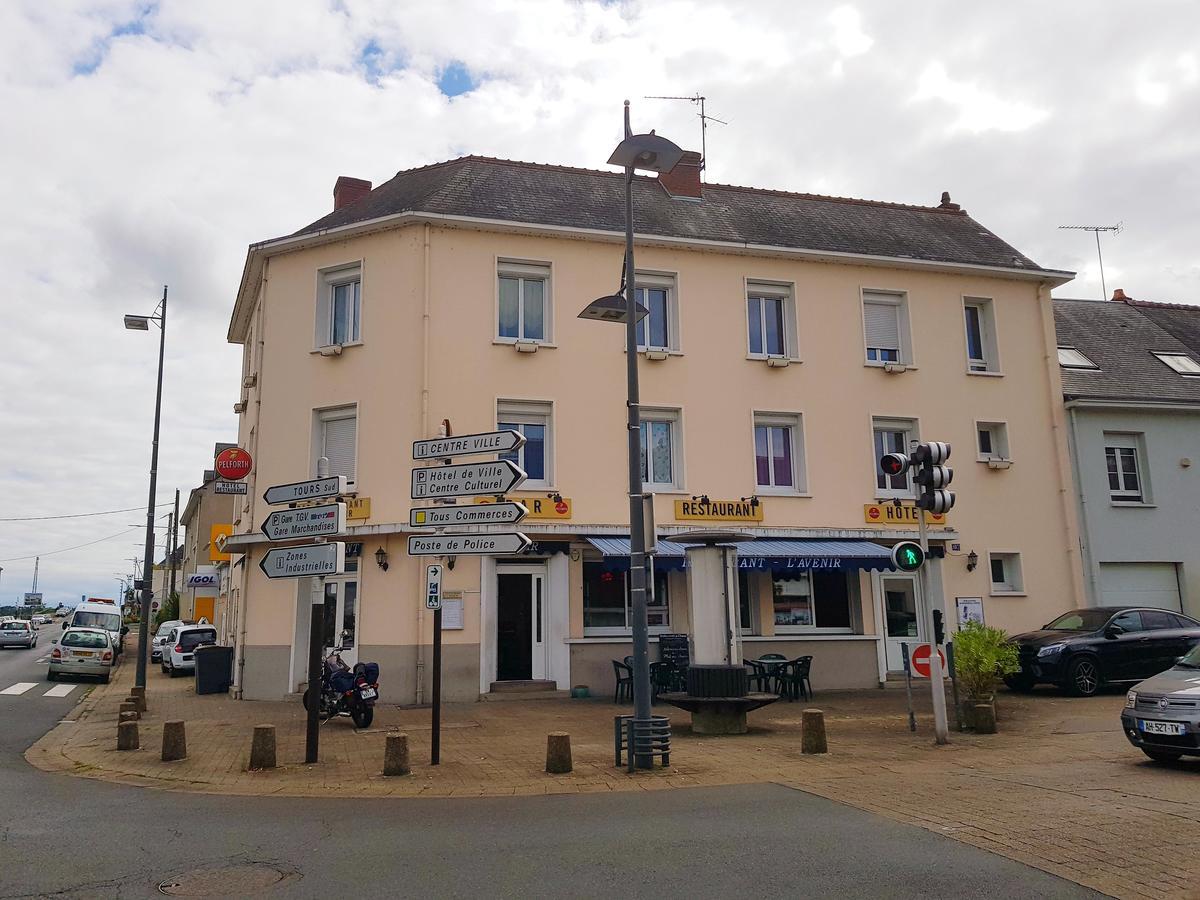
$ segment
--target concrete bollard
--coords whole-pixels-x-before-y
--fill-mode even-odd
[[[124,712],[120,712],[118,716],[118,722],[137,721],[139,717],[137,711],[126,711]]]
[[[135,703],[131,700],[121,701],[118,709],[118,713],[132,713],[135,718],[140,718],[140,714]]]
[[[972,708],[971,724],[975,733],[986,734],[994,734],[997,730],[995,710],[993,705],[988,703],[977,703]]]
[[[254,727],[251,747],[249,768],[253,770],[258,769],[267,769],[276,767],[276,751],[275,726],[267,724],[261,724]]]
[[[553,732],[548,734],[547,739],[546,764],[545,771],[552,774],[564,774],[572,772],[573,768],[572,755],[569,732]]]
[[[176,761],[185,759],[187,755],[185,731],[185,723],[181,720],[164,721],[162,740],[161,761]]]
[[[386,735],[385,741],[385,753],[382,774],[386,776],[402,776],[412,774],[409,759],[408,737],[406,733],[394,733]]]
[[[803,754],[823,754],[828,752],[825,724],[822,710],[816,709],[805,709],[802,713],[802,745],[801,749]]]
[[[117,750],[121,751],[130,750],[136,750],[140,748],[138,725],[136,721],[126,721],[118,723],[117,738]]]
[[[146,691],[145,687],[133,686],[130,690],[130,695],[129,700],[133,701],[137,706],[138,713],[144,713],[147,709]]]

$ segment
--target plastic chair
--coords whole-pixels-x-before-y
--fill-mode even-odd
[[[777,676],[778,693],[790,701],[802,698],[808,701],[811,697],[811,683],[809,678],[813,656],[803,656],[787,662],[780,670]]]
[[[631,700],[632,692],[632,670],[630,666],[618,660],[612,660],[616,680],[614,694],[614,703],[621,703],[623,698],[627,701]]]

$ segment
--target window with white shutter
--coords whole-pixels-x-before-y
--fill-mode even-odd
[[[908,363],[906,331],[906,319],[903,295],[868,292],[863,293],[863,313],[867,364]]]
[[[316,412],[313,470],[313,474],[317,475],[317,460],[323,456],[328,459],[330,476],[344,475],[352,486],[356,480],[357,417],[355,407],[324,410]]]

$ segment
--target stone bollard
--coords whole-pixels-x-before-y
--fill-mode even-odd
[[[176,761],[185,759],[187,755],[185,731],[185,723],[181,720],[172,720],[164,722],[162,737],[162,744],[161,757],[162,761]]]
[[[135,718],[140,718],[140,715],[137,709],[137,704],[131,700],[121,701],[118,709],[118,713],[132,713]]]
[[[572,772],[573,768],[572,755],[569,732],[553,732],[548,734],[547,739],[546,764],[545,769],[547,773],[556,774],[564,774]]]
[[[385,753],[382,774],[386,776],[402,776],[411,774],[409,758],[408,737],[406,733],[393,733],[387,735],[385,739]]]
[[[254,726],[249,765],[250,770],[261,769],[267,769],[276,767],[276,751],[275,726],[267,724]]]
[[[822,754],[828,752],[826,734],[823,711],[818,709],[805,709],[802,713],[802,754]]]
[[[986,734],[994,734],[997,730],[995,710],[992,704],[986,703],[977,703],[972,706],[971,724],[975,733]]]
[[[117,738],[117,750],[121,751],[130,750],[136,750],[140,748],[138,725],[136,721],[126,721],[118,723]]]
[[[129,700],[135,702],[138,713],[143,713],[147,711],[146,691],[145,687],[133,686],[130,690],[130,695]]]
[[[126,711],[124,712],[120,712],[118,718],[119,723],[122,722],[131,721],[136,722],[139,717],[137,711]]]

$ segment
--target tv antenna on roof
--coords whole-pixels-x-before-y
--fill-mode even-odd
[[[1108,226],[1074,225],[1058,226],[1059,230],[1080,230],[1093,232],[1095,236],[1102,284],[1102,299],[1108,300],[1109,296],[1107,291],[1101,250],[1100,237],[1100,232],[1111,232],[1118,235],[1123,229],[1123,223],[1119,221],[1116,225]]]
[[[698,93],[690,96],[669,96],[655,95],[645,96],[644,99],[663,99],[688,101],[699,105],[699,111],[698,115],[701,120],[702,142],[700,171],[702,178],[706,165],[707,156],[706,151],[706,137],[707,125],[709,121],[728,126],[728,122],[706,114],[705,107],[706,98]]]

